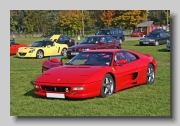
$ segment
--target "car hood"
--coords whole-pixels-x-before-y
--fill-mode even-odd
[[[82,48],[82,49],[86,48],[90,48],[96,46],[98,44],[78,44],[78,45],[70,47],[71,49],[78,48]]]
[[[19,48],[18,52],[29,52],[31,50],[36,49],[40,49],[41,48],[42,50],[42,47],[23,47]]]
[[[71,83],[84,83],[94,74],[105,67],[106,66],[72,66],[64,65],[66,66],[61,66],[53,68],[50,69],[45,72],[38,77],[35,81],[35,82],[42,83],[64,83],[62,84]],[[91,82],[95,81],[96,80],[91,80]]]

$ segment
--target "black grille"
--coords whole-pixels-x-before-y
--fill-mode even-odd
[[[25,53],[19,53],[20,56],[25,56],[27,54]]]
[[[71,88],[70,87],[66,87],[54,86],[41,86],[42,89],[46,91],[60,92],[67,92],[71,90]]]

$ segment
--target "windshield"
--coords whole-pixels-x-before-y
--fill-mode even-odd
[[[99,30],[97,34],[100,35],[109,35],[110,34],[110,30]]]
[[[38,41],[40,42],[36,42],[31,45],[31,47],[45,47],[46,45],[46,43],[42,41]]]
[[[86,37],[78,44],[97,44],[100,38],[101,37]]]
[[[151,32],[147,35],[145,36],[147,37],[160,37],[159,33],[155,32]]]
[[[114,55],[110,52],[81,52],[81,53],[77,55],[67,62],[66,65],[83,65],[98,66],[110,66],[112,61],[112,56]]]

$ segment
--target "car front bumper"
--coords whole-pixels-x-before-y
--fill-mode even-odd
[[[81,85],[79,84],[63,84],[59,85],[55,84],[43,85],[41,83],[41,87],[39,84],[34,84],[37,86],[39,86],[39,88],[35,88],[35,85],[34,87],[35,93],[34,91],[35,95],[42,97],[53,98],[66,99],[64,98],[77,99],[81,99],[95,97],[100,95],[100,93],[101,81],[96,81],[98,82],[94,82],[90,84]],[[84,87],[84,90],[73,90],[74,87]],[[51,94],[51,96],[49,96],[47,95]]]
[[[16,52],[16,56],[21,58],[32,57],[36,57],[36,53],[32,53],[22,52]]]

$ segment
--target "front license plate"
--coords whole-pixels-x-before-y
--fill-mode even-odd
[[[149,44],[149,42],[143,42],[143,44]]]
[[[25,57],[23,56],[19,55],[21,56],[18,57]]]
[[[71,52],[71,55],[75,55],[79,54],[79,52]]]
[[[65,95],[63,94],[51,93],[46,93],[46,96],[49,98],[65,98]]]

